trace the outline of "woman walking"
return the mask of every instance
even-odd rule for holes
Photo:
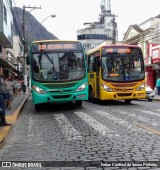
[[[4,80],[3,77],[3,70],[1,66],[0,68],[0,120],[1,118],[0,126],[10,126],[11,124],[6,122],[5,115],[5,108],[6,110],[5,105],[5,101],[2,94],[3,93],[6,91],[5,86]]]

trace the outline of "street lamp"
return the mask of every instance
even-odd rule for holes
[[[54,14],[52,15],[47,16],[44,20],[39,23],[39,25],[36,25],[38,26],[34,28],[27,36],[27,38],[39,27],[42,23],[50,17],[53,18],[57,16]]]

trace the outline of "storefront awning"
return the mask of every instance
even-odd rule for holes
[[[4,70],[9,70],[15,72],[16,74],[20,74],[19,73],[18,69],[17,71],[15,67],[6,61],[1,58],[0,59],[0,65],[3,69]]]

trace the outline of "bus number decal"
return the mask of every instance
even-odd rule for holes
[[[39,45],[39,50],[48,50],[61,49],[76,49],[76,45],[74,44],[51,44],[47,45]]]

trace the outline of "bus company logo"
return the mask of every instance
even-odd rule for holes
[[[2,162],[1,167],[5,167],[5,168],[9,167],[13,167],[12,166],[11,162]]]
[[[59,90],[60,93],[63,93],[63,90]]]
[[[126,92],[126,89],[124,87],[123,91]]]

